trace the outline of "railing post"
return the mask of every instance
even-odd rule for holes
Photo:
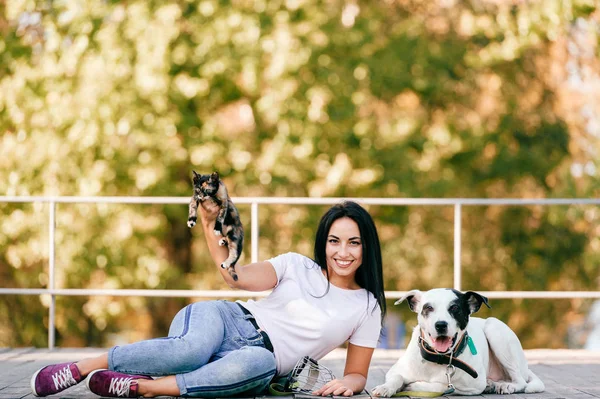
[[[259,237],[259,230],[258,207],[258,202],[252,202],[251,207],[251,262],[254,263],[258,262],[258,254],[259,248],[258,243]]]
[[[50,200],[49,205],[49,278],[48,287],[52,292],[55,288],[55,222],[56,202]],[[55,345],[55,314],[56,296],[51,292],[50,298],[48,332],[48,345],[49,349],[54,349]]]
[[[461,205],[460,201],[454,205],[454,289],[461,291]]]

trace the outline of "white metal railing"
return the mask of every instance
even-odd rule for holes
[[[259,293],[234,290],[163,290],[139,289],[55,289],[55,227],[56,207],[57,203],[104,203],[127,204],[189,204],[189,197],[87,197],[65,196],[50,197],[36,196],[0,196],[0,203],[49,203],[49,209],[49,279],[47,288],[34,289],[0,288],[0,295],[49,295],[51,299],[49,309],[48,347],[53,350],[55,343],[55,308],[56,296],[128,296],[151,297],[205,297],[209,298],[254,297],[266,296],[268,292]],[[600,199],[518,199],[442,198],[321,198],[299,197],[232,197],[235,204],[251,204],[251,262],[258,262],[258,248],[259,228],[258,221],[259,205],[273,204],[294,205],[332,205],[344,200],[353,200],[365,205],[407,206],[413,205],[454,206],[454,254],[453,287],[461,291],[461,234],[462,206],[510,205],[514,206],[535,205],[600,205]],[[554,299],[571,298],[593,298],[600,299],[600,291],[479,291],[490,298],[550,298]],[[397,299],[404,295],[405,291],[386,291],[386,298]]]

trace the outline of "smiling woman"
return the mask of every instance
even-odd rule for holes
[[[379,238],[376,227],[369,213],[357,203],[350,201],[346,201],[329,209],[322,218],[319,224],[315,239],[314,260],[324,271],[328,279],[333,285],[340,284],[339,288],[360,287],[372,293],[375,297],[384,315],[386,310],[383,283],[382,263]],[[349,265],[345,266],[348,261],[351,261]]]
[[[362,245],[359,228],[356,222],[348,217],[344,217],[336,220],[332,225],[327,240],[326,248],[327,272],[331,283],[341,288],[352,289],[359,289],[360,287],[355,280],[355,275],[357,270],[362,264]]]
[[[225,282],[232,287],[252,291],[273,290],[266,298],[244,302],[210,301],[193,303],[180,310],[173,320],[167,337],[114,347],[106,354],[74,363],[65,363],[48,366],[37,371],[31,379],[32,392],[38,397],[57,393],[86,379],[88,388],[98,395],[111,397],[164,396],[207,397],[223,397],[239,395],[263,395],[274,377],[289,375],[297,361],[307,356],[317,361],[347,341],[348,347],[344,376],[314,388],[314,395],[350,396],[364,390],[373,352],[377,345],[385,310],[381,254],[377,230],[369,213],[357,203],[349,201],[333,206],[322,217],[317,230],[314,249],[314,260],[298,253],[286,253],[267,260],[235,268],[239,279],[235,280],[220,265],[228,256],[228,249],[219,245],[219,238],[213,234],[218,208],[211,200],[201,200],[198,211],[210,254]]]

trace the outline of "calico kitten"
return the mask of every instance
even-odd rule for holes
[[[210,199],[216,203],[220,208],[215,223],[213,232],[217,236],[223,236],[219,242],[219,246],[227,246],[229,251],[229,256],[221,265],[222,268],[226,269],[236,282],[238,278],[234,268],[241,255],[244,235],[243,228],[238,211],[231,200],[224,184],[220,179],[217,172],[210,174],[199,174],[193,171],[193,180],[194,192],[189,205],[189,213],[187,225],[191,228],[195,226],[197,219],[197,210],[200,201],[204,201]]]

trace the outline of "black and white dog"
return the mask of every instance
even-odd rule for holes
[[[473,313],[478,311],[483,303],[490,308],[487,298],[475,292],[469,291],[464,293],[451,289],[434,289],[426,292],[415,290],[409,292],[394,304],[398,304],[407,300],[411,310],[418,314],[418,324],[415,328],[405,353],[386,374],[385,383],[374,388],[372,393],[376,396],[389,397],[400,391],[444,392],[450,393],[449,387],[453,387],[456,394],[467,395],[477,395],[483,393],[508,394],[518,392],[532,393],[545,391],[544,383],[529,369],[520,341],[514,332],[504,322],[492,317],[485,319],[468,317]]]

